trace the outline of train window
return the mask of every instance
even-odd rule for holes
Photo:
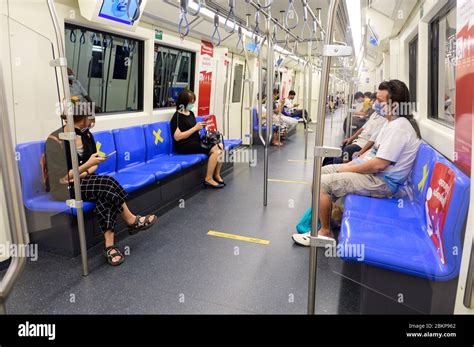
[[[70,76],[71,96],[83,101],[88,100],[95,103],[97,113],[134,112],[143,110],[143,41],[133,39],[105,32],[69,24],[65,25],[66,44],[66,52]]]
[[[429,101],[429,117],[449,126],[453,127],[455,119],[455,103],[456,81],[455,71],[456,49],[456,12],[455,1],[450,1],[430,24],[430,53],[429,76],[430,80]]]
[[[159,44],[155,44],[154,73],[154,109],[163,108],[174,107],[177,96],[183,89],[187,89],[194,90],[194,82],[195,76],[194,72],[195,60],[195,53],[165,46]]]
[[[242,94],[242,89],[244,74],[244,66],[240,64],[236,64],[234,68],[234,73],[233,90],[232,101],[233,103],[237,103],[241,102]]]
[[[417,110],[417,70],[418,48],[418,37],[415,37],[409,44],[409,78],[410,100],[413,106],[415,111]]]

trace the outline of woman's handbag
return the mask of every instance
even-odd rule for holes
[[[206,131],[205,135],[201,138],[201,147],[207,150],[211,150],[214,146],[219,144],[222,143],[222,134],[218,131],[214,132]]]

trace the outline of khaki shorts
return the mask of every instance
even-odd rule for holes
[[[334,201],[349,194],[355,194],[364,196],[381,198],[390,197],[394,195],[385,182],[379,177],[373,174],[345,173],[337,173],[337,167],[344,164],[338,164],[336,165],[327,165],[322,168],[321,183],[321,191],[329,195],[333,201]]]

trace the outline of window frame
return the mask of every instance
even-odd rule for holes
[[[127,36],[99,29],[78,24],[77,23],[65,22],[64,27],[64,39],[67,40],[66,34],[66,30],[71,29],[86,29],[84,30],[102,34],[109,35],[120,39],[137,41],[138,45],[137,49],[140,60],[138,64],[138,83],[137,110],[131,111],[127,110],[95,113],[95,116],[98,117],[110,115],[124,114],[135,113],[139,113],[144,112],[144,73],[145,51],[145,44],[144,40],[134,37]],[[104,70],[101,72],[104,73]]]
[[[155,41],[153,49],[155,53],[157,47],[162,47],[173,51],[177,51],[179,56],[180,53],[187,53],[190,55],[189,64],[190,65],[189,88],[190,90],[194,91],[196,86],[196,72],[197,52],[166,44],[164,44],[160,41]],[[155,103],[154,92],[155,85],[153,83],[153,98],[152,102],[153,106],[153,111],[161,111],[166,110],[175,109],[175,106],[161,107],[156,107]],[[158,61],[153,61],[153,80],[155,75],[156,69],[156,62]],[[178,82],[176,83],[186,83],[184,82]],[[178,80],[180,76],[177,76]]]
[[[439,28],[439,23],[442,18],[446,17],[451,10],[456,9],[457,0],[449,0],[441,9],[429,22],[428,45],[429,43],[428,66],[428,119],[451,129],[454,129],[455,125],[439,119],[438,111],[439,103],[438,95],[439,91],[439,69],[440,65],[439,56],[440,51],[439,42],[440,37]]]
[[[418,96],[417,90],[418,84],[418,58],[419,38],[417,33],[408,43],[409,79],[410,101],[415,106],[414,111],[416,111],[419,109],[416,107]]]

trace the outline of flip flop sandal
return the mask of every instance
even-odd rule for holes
[[[117,266],[121,265],[124,261],[124,256],[119,249],[115,246],[111,246],[106,248],[105,247],[104,254],[109,265],[113,266]],[[113,259],[117,257],[120,257],[120,260],[114,262]]]
[[[144,217],[137,215],[135,221],[132,225],[128,226],[129,232],[130,235],[134,235],[141,231],[148,229],[156,223],[157,219],[157,217],[153,215],[147,215],[145,218],[144,223],[139,220]],[[151,221],[150,222],[150,217],[154,217],[155,218]]]

